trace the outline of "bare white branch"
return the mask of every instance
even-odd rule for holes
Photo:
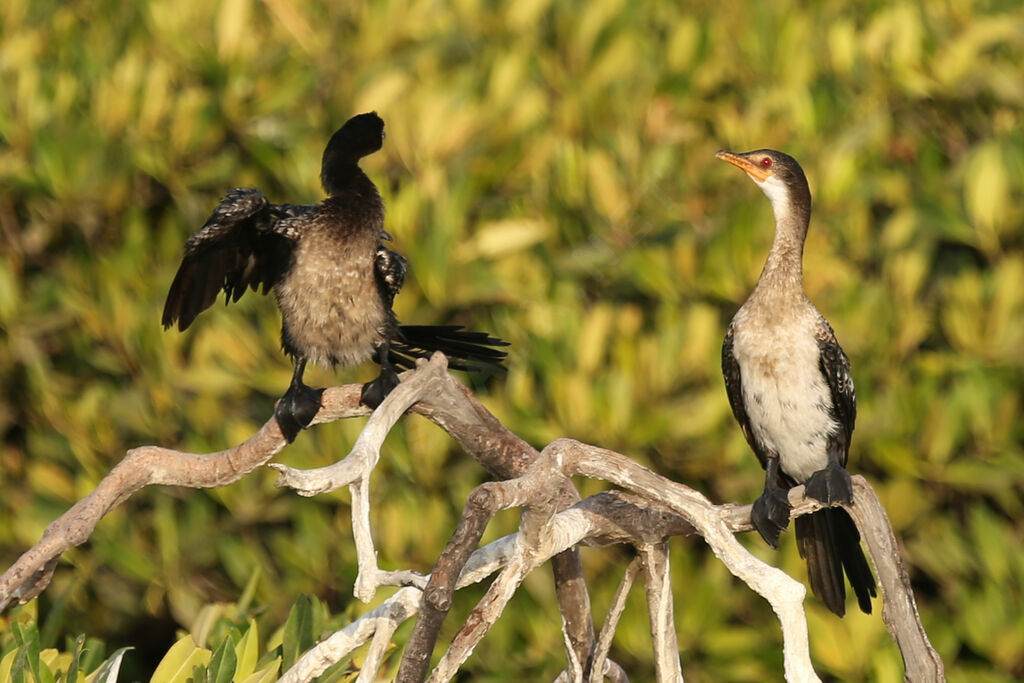
[[[336,463],[324,467],[305,470],[293,468],[280,463],[271,463],[270,467],[281,473],[274,486],[292,488],[301,496],[313,496],[332,491],[367,478],[379,460],[382,445],[391,430],[399,420],[447,370],[447,362],[443,354],[435,354],[429,361],[419,360],[416,372],[404,374],[402,383],[392,391],[372,414],[348,454]],[[319,413],[313,424],[322,421]]]
[[[921,622],[908,575],[902,559],[898,543],[884,508],[866,480],[858,475],[853,478],[855,504],[846,508],[854,520],[875,566],[882,594],[883,618],[889,632],[898,646],[904,661],[907,680],[918,681],[944,680],[944,665],[938,654],[931,645]]]
[[[370,521],[370,480],[387,434],[408,410],[423,414],[447,431],[482,465],[503,480],[477,488],[489,497],[487,511],[522,507],[520,531],[460,557],[465,565],[449,562],[448,577],[457,589],[501,572],[440,660],[431,680],[449,680],[496,621],[528,573],[558,554],[584,545],[631,544],[641,556],[629,567],[595,644],[587,594],[577,566],[555,577],[582,591],[560,604],[566,633],[568,666],[558,680],[627,680],[624,670],[607,658],[629,588],[642,568],[647,593],[656,674],[659,680],[682,680],[674,623],[667,544],[670,537],[700,535],[732,573],[769,601],[783,631],[785,676],[790,681],[818,681],[809,656],[803,585],[751,555],[734,536],[750,529],[750,506],[714,505],[697,491],[660,476],[620,454],[562,438],[538,453],[509,431],[446,372],[446,359],[439,353],[410,372],[371,417],[348,455],[333,465],[308,472],[273,464],[281,474],[278,485],[291,487],[301,495],[313,495],[348,485],[352,493],[353,527],[360,563],[355,595],[368,601],[380,586],[403,586],[382,604],[307,651],[281,680],[304,681],[315,677],[365,643],[370,643],[359,681],[372,681],[379,675],[396,628],[419,612],[428,578],[412,570],[383,571],[378,568]],[[203,456],[152,446],[131,450],[94,491],[49,526],[41,540],[0,576],[0,610],[38,595],[49,582],[61,553],[86,541],[102,516],[148,484],[167,484],[197,488],[224,486],[265,463],[287,445],[272,418],[251,439],[227,451]],[[878,574],[883,596],[883,618],[903,656],[908,680],[944,681],[942,663],[922,628],[896,539],[878,499],[863,478],[854,476],[855,504],[847,508],[858,526]],[[360,385],[326,389],[315,423],[370,414],[359,402]],[[570,479],[578,475],[602,480],[621,490],[600,493],[563,510],[558,509],[579,499]],[[802,486],[789,491],[795,517],[819,509],[819,504],[804,499]]]
[[[639,547],[646,584],[647,599],[655,661],[655,672],[658,681],[683,681],[673,614],[673,601],[667,540],[660,543]]]
[[[597,641],[595,648],[594,662],[589,683],[600,683],[605,673],[605,666],[612,643],[613,636],[616,630],[620,618],[625,609],[627,597],[634,582],[641,569],[641,559],[638,555],[630,562],[617,589]]]
[[[299,683],[311,680],[320,675],[331,666],[374,637],[377,632],[393,633],[396,628],[417,611],[422,593],[419,589],[408,587],[400,590],[378,607],[363,615],[344,628],[336,632],[301,656],[297,662],[280,677],[280,683]],[[371,677],[373,681],[377,672],[365,667]],[[360,678],[364,677],[361,671]]]
[[[620,454],[567,439],[560,439],[549,445],[542,454],[556,459],[563,464],[563,472],[567,477],[581,474],[606,481],[664,504],[684,518],[695,528],[729,570],[769,602],[779,618],[784,640],[784,665],[787,680],[801,683],[820,680],[814,671],[810,658],[806,619],[802,603],[806,592],[804,586],[781,571],[758,560],[738,542],[713,504],[695,490],[662,477]]]
[[[447,361],[443,354],[436,354],[428,361],[420,360],[417,364],[417,372],[410,375],[390,393],[373,413],[347,456],[332,465],[304,471],[274,462],[269,466],[281,472],[275,486],[294,488],[300,495],[311,496],[335,490],[343,486],[349,486],[352,499],[352,528],[357,554],[358,572],[353,591],[356,598],[364,602],[370,602],[381,585],[396,585],[396,581],[402,580],[409,584],[423,586],[425,580],[418,574],[411,572],[386,572],[379,569],[370,521],[370,477],[380,458],[384,440],[398,421],[439,378],[447,374]]]

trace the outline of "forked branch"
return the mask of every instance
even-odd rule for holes
[[[311,649],[281,679],[285,681],[308,681],[367,642],[371,644],[358,680],[373,681],[381,672],[394,630],[405,621],[420,614],[403,656],[401,680],[424,680],[443,621],[457,589],[499,574],[439,661],[430,680],[449,680],[496,621],[524,578],[543,563],[552,560],[566,640],[567,666],[559,680],[628,680],[621,668],[607,657],[627,594],[638,576],[644,578],[651,628],[653,658],[658,680],[676,680],[682,675],[673,621],[673,595],[666,543],[674,536],[700,535],[731,572],[770,602],[783,630],[785,674],[790,681],[818,681],[810,662],[802,584],[754,557],[737,541],[734,534],[750,530],[750,506],[715,505],[693,489],[667,479],[614,452],[562,438],[538,452],[509,431],[448,373],[444,357],[438,354],[409,373],[371,417],[349,454],[335,465],[306,472],[274,464],[281,475],[278,483],[308,496],[348,485],[353,495],[353,524],[360,563],[355,595],[367,601],[381,584],[405,586],[389,599]],[[385,436],[407,410],[424,415],[447,431],[464,449],[499,480],[480,486],[469,497],[461,520],[430,576],[411,571],[383,572],[377,566],[370,521],[370,474],[380,458]],[[87,540],[101,517],[147,484],[162,484],[201,488],[225,486],[266,463],[287,445],[272,418],[250,440],[220,453],[198,455],[152,446],[132,449],[95,490],[49,526],[40,541],[0,576],[0,610],[31,599],[45,589],[62,552]],[[943,667],[920,622],[896,540],[877,497],[862,477],[855,477],[855,504],[849,508],[878,573],[883,597],[883,618],[903,656],[908,680],[943,681]],[[601,632],[596,639],[578,551],[580,545],[600,546],[623,542],[636,548],[637,558],[628,568]],[[315,423],[371,414],[359,401],[359,384],[326,389]],[[482,548],[478,544],[486,526],[498,509],[522,508],[520,531]],[[581,501],[570,479],[581,476],[602,480],[618,488]],[[818,509],[818,503],[804,499],[801,486],[790,491],[794,517]]]

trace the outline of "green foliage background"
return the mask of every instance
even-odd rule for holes
[[[386,197],[389,229],[413,270],[396,308],[406,322],[468,322],[513,342],[507,378],[482,389],[485,402],[510,428],[537,445],[569,435],[621,451],[720,500],[752,501],[763,479],[729,412],[719,372],[719,345],[726,323],[755,282],[772,235],[769,203],[741,173],[713,159],[716,149],[780,148],[801,160],[816,203],[806,255],[806,285],[851,357],[861,408],[850,467],[870,478],[887,506],[909,564],[923,620],[954,681],[1009,681],[1024,678],[1024,423],[1021,404],[1024,375],[1024,16],[1018,1],[767,3],[487,0],[306,3],[295,0],[154,0],[150,2],[7,0],[0,6],[0,489],[0,565],[6,567],[134,445],[154,443],[203,452],[240,442],[267,418],[289,379],[273,303],[257,296],[206,312],[186,335],[161,330],[158,316],[184,242],[229,187],[251,184],[278,201],[316,202],[321,146],[347,116],[375,108],[388,122],[385,149],[363,163]],[[51,646],[83,632],[114,649],[127,644],[126,676],[146,677],[173,642],[214,602],[235,602],[255,575],[252,615],[267,635],[281,626],[300,593],[317,595],[340,622],[365,610],[349,597],[355,566],[345,492],[306,500],[273,488],[271,472],[257,472],[223,491],[146,490],[110,515],[86,545],[66,554],[47,594],[12,619],[48,621]],[[392,437],[375,482],[377,536],[384,565],[429,569],[481,472],[432,424],[410,417]],[[685,670],[692,681],[777,680],[781,672],[780,635],[769,608],[730,577],[698,541],[674,543],[677,628]],[[468,664],[474,680],[551,679],[561,667],[560,626],[548,575],[539,572]],[[901,662],[877,615],[834,618],[809,598],[813,655],[821,671],[841,680],[902,681]],[[317,426],[279,457],[294,466],[321,466],[345,453],[360,424]],[[646,612],[635,595],[612,653],[637,680],[650,676]],[[619,550],[584,552],[599,620],[628,557]],[[755,552],[802,578],[804,572],[789,534],[778,554],[747,538]],[[373,369],[308,375],[319,384],[366,380]],[[11,622],[0,621],[0,649],[12,648]],[[514,528],[512,515],[498,519],[490,538]],[[468,594],[456,608],[455,622],[474,602]]]

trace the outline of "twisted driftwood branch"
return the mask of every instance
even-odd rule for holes
[[[371,681],[378,674],[395,628],[423,610],[402,662],[409,680],[422,680],[454,590],[501,572],[440,661],[431,680],[448,680],[495,621],[527,573],[549,559],[554,564],[567,646],[567,667],[558,680],[627,680],[624,671],[606,657],[628,591],[639,574],[645,579],[658,680],[682,678],[673,623],[666,540],[699,533],[731,571],[770,601],[782,623],[787,680],[818,680],[810,664],[802,602],[805,588],[779,571],[757,560],[735,541],[734,533],[750,530],[750,506],[713,505],[699,493],[645,469],[620,454],[564,439],[552,443],[540,454],[509,431],[447,374],[444,356],[437,355],[410,373],[371,418],[348,456],[334,466],[303,472],[279,465],[280,485],[292,486],[305,496],[349,484],[353,493],[353,524],[359,544],[360,576],[355,592],[365,599],[380,585],[405,585],[394,596],[307,652],[281,680],[309,680],[366,642],[371,642],[359,680]],[[369,522],[369,475],[379,458],[382,441],[406,409],[426,416],[444,429],[500,481],[478,487],[467,504],[461,522],[429,578],[410,572],[382,572],[377,568]],[[268,461],[286,445],[273,418],[247,441],[232,449],[204,456],[150,446],[131,450],[94,491],[48,527],[41,540],[0,576],[0,610],[38,595],[48,583],[61,553],[86,541],[101,517],[148,483],[206,488],[227,485]],[[943,680],[943,666],[922,628],[895,538],[878,499],[862,477],[854,477],[855,504],[849,508],[877,570],[883,597],[883,619],[903,655],[908,680]],[[577,546],[628,543],[637,549],[596,642]],[[359,385],[328,388],[315,424],[370,413],[359,402]],[[497,509],[523,507],[521,531],[482,548],[477,547],[484,528]],[[571,476],[596,477],[626,490],[605,492],[579,502]],[[797,486],[790,493],[794,517],[819,509]]]

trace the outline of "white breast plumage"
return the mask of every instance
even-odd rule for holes
[[[768,453],[778,454],[782,471],[798,482],[805,482],[813,473],[827,466],[827,440],[840,427],[830,413],[831,395],[820,369],[819,351],[813,332],[814,316],[803,315],[796,319],[790,318],[784,327],[758,316],[749,316],[745,306],[734,318],[733,353],[740,367],[743,397],[752,433]]]

